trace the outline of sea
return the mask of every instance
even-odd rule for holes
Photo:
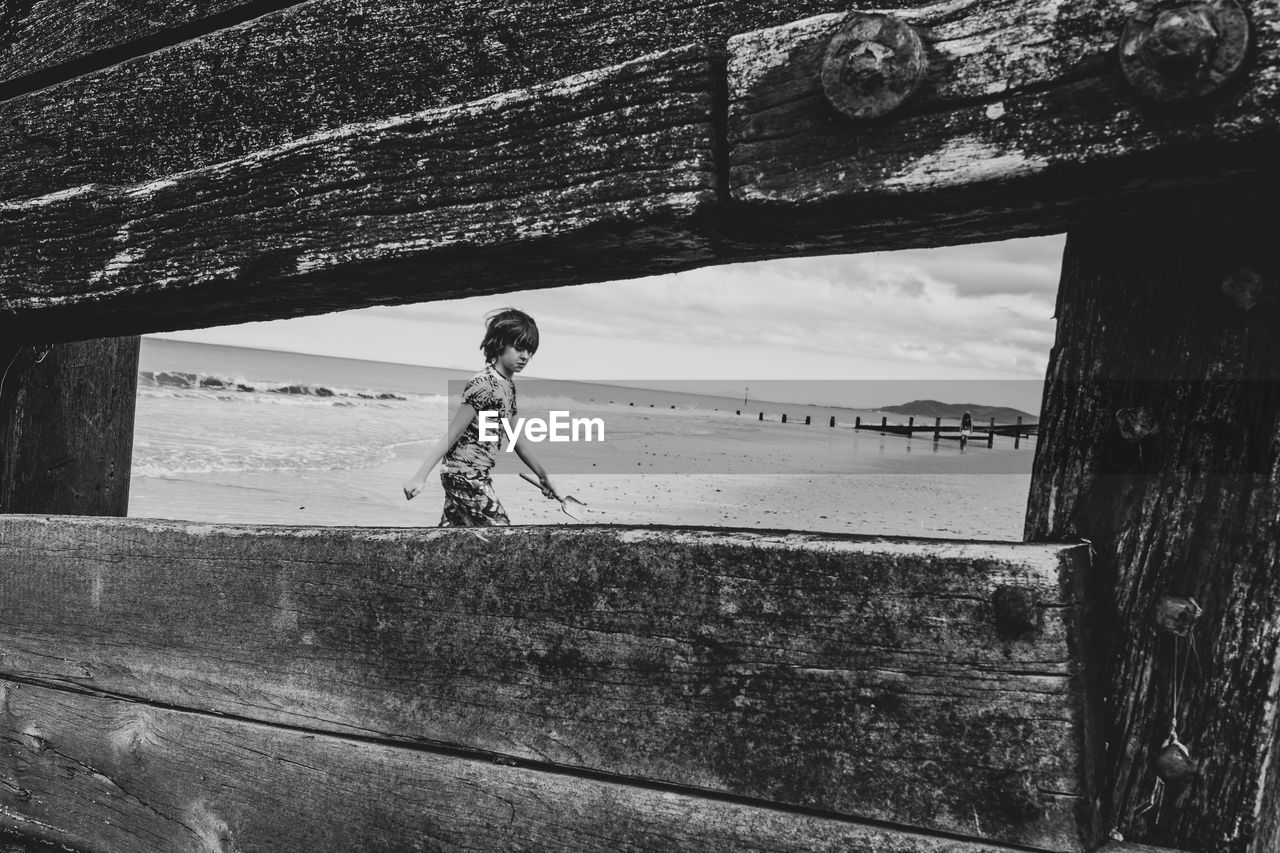
[[[519,377],[520,415],[547,420],[558,410],[584,422],[580,440],[533,444],[559,486],[581,498],[572,515],[519,479],[516,455],[500,451],[494,482],[515,523],[677,524],[1014,541],[1021,539],[1035,440],[996,437],[994,447],[919,434],[910,438],[851,429],[855,423],[906,423],[906,416],[868,409],[752,400],[701,393],[697,382],[654,387]],[[445,427],[463,385],[474,372],[144,337],[142,344],[135,425],[130,516],[243,524],[297,524],[343,526],[429,526],[438,523],[440,487],[406,504],[402,488]],[[585,425],[599,423],[595,436]]]

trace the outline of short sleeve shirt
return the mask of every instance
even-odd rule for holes
[[[502,375],[491,365],[467,381],[462,394],[462,402],[468,404],[479,413],[486,412],[494,413],[492,420],[498,430],[498,442],[480,441],[479,417],[473,418],[463,433],[445,456],[444,470],[464,475],[487,476],[495,463],[496,455],[506,436],[499,419],[515,420],[517,411],[515,383]]]

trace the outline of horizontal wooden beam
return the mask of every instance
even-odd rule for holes
[[[1,674],[26,681],[79,688],[309,729],[395,741],[463,747],[518,761],[543,762],[1054,850],[1086,850],[1096,832],[1086,762],[1088,710],[1076,661],[1075,577],[1086,554],[1082,547],[872,540],[820,535],[636,529],[514,529],[491,532],[218,527],[152,522],[9,516],[0,519]]]
[[[408,302],[583,280],[601,266],[620,276],[675,270],[710,261],[709,238],[698,230],[717,197],[713,152],[711,67],[703,48],[687,47],[553,83],[476,102],[317,135],[243,158],[135,187],[93,186],[0,205],[0,282],[0,325],[10,319],[14,337],[38,340],[150,331],[337,310],[375,302]]]
[[[6,3],[0,15],[0,100],[81,75],[181,41],[221,29],[248,18],[292,4],[287,0],[184,0],[140,3],[122,0],[35,0],[31,2]]]
[[[886,853],[1001,853],[1010,847],[937,836],[606,780],[503,765],[486,759],[402,748],[0,681],[0,757],[0,824],[73,849],[106,853],[171,853],[176,850],[367,851],[441,850],[674,851],[814,851]]]
[[[1257,38],[1243,77],[1209,100],[1172,108],[1143,105],[1111,59],[1132,4],[1064,7],[1050,0],[994,0],[901,11],[922,35],[929,70],[919,91],[893,113],[862,125],[835,112],[814,81],[838,17],[826,15],[730,39],[728,79],[714,53],[692,46],[451,107],[382,118],[421,99],[365,98],[361,74],[309,82],[341,99],[379,104],[378,119],[313,132],[317,123],[279,123],[278,93],[246,67],[241,85],[261,94],[261,113],[240,109],[233,133],[192,105],[223,94],[187,84],[210,67],[237,74],[241,56],[293,50],[281,22],[324,10],[330,25],[337,6],[309,4],[2,106],[0,132],[17,134],[0,171],[0,240],[0,328],[12,340],[33,342],[121,335],[652,274],[738,260],[930,245],[1035,234],[1158,207],[1227,204],[1238,210],[1278,189],[1271,151],[1280,139],[1280,12],[1273,3],[1248,5]],[[536,74],[475,78],[459,70],[436,100],[447,101],[491,87],[567,69],[552,63]],[[143,93],[137,138],[121,134],[114,105],[123,90]],[[222,140],[198,153],[171,142],[207,136]],[[667,39],[656,22],[625,49]],[[146,122],[171,120],[180,131],[150,132]],[[672,26],[685,19],[664,6],[657,18]],[[716,18],[699,26],[713,31],[738,18]],[[101,159],[103,140],[111,140],[112,165]],[[146,66],[147,81],[126,76]]]
[[[1019,222],[1049,231],[1142,207],[1144,194],[1155,193],[1175,206],[1219,186],[1238,210],[1254,191],[1264,194],[1276,191],[1273,151],[1280,138],[1280,8],[1274,3],[1245,0],[1257,42],[1241,79],[1208,100],[1172,106],[1147,103],[1127,81],[1116,58],[1118,41],[1139,4],[1087,0],[1066,5],[1052,0],[990,0],[979,3],[946,2],[887,13],[919,32],[926,72],[916,91],[892,111],[876,119],[847,118],[823,88],[824,61],[845,16],[831,13],[731,38],[729,45],[729,180],[733,200],[749,209],[754,225],[767,232],[773,221],[787,226],[778,239],[819,248],[825,233],[837,241],[853,227],[899,222],[899,242],[907,243],[913,225],[945,231],[960,228],[968,241],[1016,236]],[[834,96],[858,85],[856,81],[832,87]]]
[[[721,52],[728,36],[846,7],[840,0],[794,0],[727,4],[713,0],[651,0],[642,4],[622,0],[544,0],[536,4],[492,0],[312,0],[200,38],[185,32],[169,46],[0,104],[0,200],[31,197],[88,184],[131,185],[218,163],[329,129],[463,103],[615,65],[692,43],[701,43]],[[49,41],[53,24],[34,21],[39,11],[60,6],[59,27],[91,29],[95,45],[125,47],[114,29],[137,31],[170,24],[195,13],[190,2],[146,5],[147,19],[121,8],[114,26],[88,28],[78,22],[93,19],[71,0],[40,0],[14,36]],[[220,5],[228,11],[290,5],[261,1]],[[34,47],[12,60],[19,65],[39,51]],[[137,7],[118,0],[109,7]]]

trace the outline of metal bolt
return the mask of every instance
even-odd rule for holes
[[[1039,621],[1033,593],[1029,588],[1011,586],[999,586],[992,594],[992,603],[997,632],[1003,639],[1015,639],[1037,631],[1039,627]]]
[[[915,30],[900,20],[888,15],[850,12],[828,44],[821,71],[821,83],[828,101],[843,114],[854,119],[870,119],[886,114],[907,99],[916,89],[924,78],[927,65],[923,44]]]
[[[1145,0],[1128,21],[1119,46],[1119,56],[1124,76],[1139,94],[1150,100],[1162,103],[1186,102],[1206,96],[1220,89],[1243,69],[1251,34],[1248,19],[1236,0]]]
[[[1152,614],[1153,621],[1160,632],[1181,637],[1187,636],[1203,611],[1196,601],[1191,597],[1163,596],[1154,603]]]
[[[1198,763],[1193,759],[1185,745],[1173,738],[1154,754],[1150,762],[1153,771],[1165,784],[1175,787],[1183,786],[1199,773]]]
[[[1223,281],[1221,288],[1242,310],[1249,311],[1260,304],[1276,301],[1278,287],[1274,279],[1248,267],[1242,267],[1231,274]]]
[[[1116,415],[1117,426],[1123,439],[1129,442],[1136,443],[1155,433],[1159,428],[1154,416],[1147,407],[1130,407],[1117,410]]]

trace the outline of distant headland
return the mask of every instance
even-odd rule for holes
[[[960,419],[967,410],[975,421],[988,421],[993,417],[999,422],[1011,422],[1021,416],[1024,423],[1038,423],[1038,417],[1024,411],[1008,407],[988,406],[970,403],[957,404],[940,402],[935,400],[915,400],[904,404],[879,407],[878,411],[929,418]]]

